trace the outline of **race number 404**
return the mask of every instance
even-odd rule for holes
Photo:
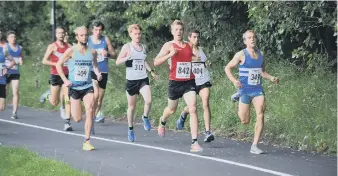
[[[195,78],[203,78],[204,76],[204,63],[192,63],[192,71],[195,76]]]

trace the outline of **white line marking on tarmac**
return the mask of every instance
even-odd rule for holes
[[[169,152],[199,158],[215,161],[232,165],[238,166],[255,170],[272,174],[282,176],[292,176],[292,175],[285,173],[280,172],[267,169],[250,165],[222,159],[212,157],[204,156],[186,152],[158,147],[140,144],[134,143],[126,142],[115,140],[104,138],[99,137],[91,136],[92,139],[95,139],[103,141],[112,142],[120,144],[123,144],[135,146],[151,149]],[[13,124],[29,127],[48,131],[76,136],[85,137],[85,135],[78,134],[54,129],[40,126],[23,123],[19,122],[1,119],[0,120],[0,121]]]

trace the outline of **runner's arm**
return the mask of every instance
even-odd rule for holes
[[[62,68],[63,64],[66,62],[72,57],[73,53],[73,48],[68,48],[63,55],[58,61],[56,64],[56,68],[58,73],[61,78],[62,78],[63,82],[66,82],[68,80],[65,75]]]
[[[24,58],[21,52],[20,57],[21,57],[19,61],[19,64],[22,65],[23,65],[23,58]],[[20,46],[19,45],[20,49],[22,51],[22,47]]]
[[[3,53],[4,51],[4,56],[10,61],[10,65],[7,66],[6,69],[10,69],[11,68],[15,65],[16,65],[16,64],[13,58],[8,52],[7,48],[5,47],[4,46]]]
[[[52,66],[56,66],[56,63],[55,62],[51,62],[49,59],[51,54],[53,53],[54,49],[54,45],[52,44],[50,44],[47,49],[43,58],[42,63],[42,64]]]
[[[231,61],[227,64],[225,68],[225,72],[228,78],[234,83],[238,80],[233,76],[233,75],[231,71],[231,69],[237,66],[240,62],[240,58],[241,58],[243,54],[242,55],[242,51],[238,52],[237,52]]]
[[[101,74],[100,73],[97,62],[97,52],[93,49],[92,48],[93,60],[93,65],[94,73],[97,75]]]
[[[266,65],[264,60],[263,59],[262,73],[261,75],[262,77],[271,81],[275,81],[275,79],[278,79],[276,77],[272,76],[268,73],[266,71]]]
[[[114,48],[113,48],[110,40],[106,35],[105,39],[108,47],[108,53],[109,53],[108,57],[112,58],[116,57],[116,53]]]
[[[122,48],[118,56],[116,61],[116,65],[119,65],[127,61],[130,57],[131,56],[127,53],[131,52],[129,50],[129,48],[126,43]]]
[[[170,42],[168,42],[164,44],[161,50],[157,56],[154,60],[154,66],[158,66],[162,64],[167,60],[173,56],[173,55],[177,53],[173,52],[170,52],[170,47],[174,47],[173,46]],[[174,48],[173,50],[175,50]]]

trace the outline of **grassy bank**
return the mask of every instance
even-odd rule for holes
[[[296,71],[296,69],[289,64],[280,64],[268,64],[268,71],[273,75],[280,77],[281,80],[279,85],[274,85],[267,81],[264,81],[264,87],[266,95],[266,101],[267,107],[265,115],[265,130],[263,136],[263,142],[310,151],[332,153],[336,153],[337,143],[336,137],[337,131],[336,125],[337,123],[337,93],[336,89],[337,83],[337,78],[335,74],[308,74]],[[226,77],[223,70],[224,66],[214,66],[211,71],[213,80],[213,85],[211,92],[212,130],[218,135],[244,140],[251,141],[255,119],[254,113],[252,113],[252,122],[248,127],[242,126],[239,121],[237,115],[237,104],[230,101],[230,96],[236,91],[232,84]],[[29,57],[25,63],[21,70],[22,76],[20,90],[21,97],[20,104],[37,108],[58,109],[51,107],[48,103],[42,104],[39,103],[39,97],[48,87],[48,82],[49,68],[40,64],[42,58],[36,57],[35,58]],[[125,92],[125,66],[116,66],[112,60],[110,63],[110,70],[103,108],[104,115],[121,120],[126,117],[127,104]],[[157,125],[159,118],[162,114],[163,109],[167,104],[167,98],[168,70],[166,65],[155,69],[160,73],[160,80],[156,81],[150,79],[152,88],[152,108],[150,116],[154,124]],[[181,101],[177,111],[168,123],[169,128],[174,129],[176,120],[184,106],[183,100]],[[143,103],[140,97],[137,104],[136,121],[139,121],[143,111]],[[201,131],[205,130],[204,129],[200,99],[198,96],[198,109]],[[189,130],[189,123],[186,123],[186,130]],[[41,57],[45,51],[39,51]]]
[[[40,175],[49,176],[66,176],[64,175],[73,176],[89,176],[90,174],[76,170],[67,165],[62,163],[58,161],[40,157],[36,154],[29,151],[25,149],[21,148],[0,147],[0,175],[17,176],[36,176]]]

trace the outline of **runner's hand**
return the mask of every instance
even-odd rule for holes
[[[169,55],[170,53],[170,56],[175,56],[173,55],[177,54],[177,51],[172,45],[169,50],[170,51]]]
[[[270,81],[275,82],[273,83],[278,84],[279,82],[279,78],[277,77],[271,76]]]
[[[102,76],[100,72],[97,76],[97,80],[100,81],[102,80]]]
[[[104,49],[102,52],[102,54],[104,57],[108,57],[108,51]]]
[[[71,87],[72,83],[71,81],[67,80],[66,80],[63,85],[63,86],[70,87]]]
[[[234,83],[235,87],[237,88],[241,88],[242,87],[242,83],[241,85],[240,81],[236,80]]]
[[[156,72],[151,72],[152,77],[156,80],[160,79],[158,78],[160,77],[156,74],[154,73]]]
[[[7,73],[7,68],[3,68],[5,69],[2,69],[2,75],[6,75]]]

